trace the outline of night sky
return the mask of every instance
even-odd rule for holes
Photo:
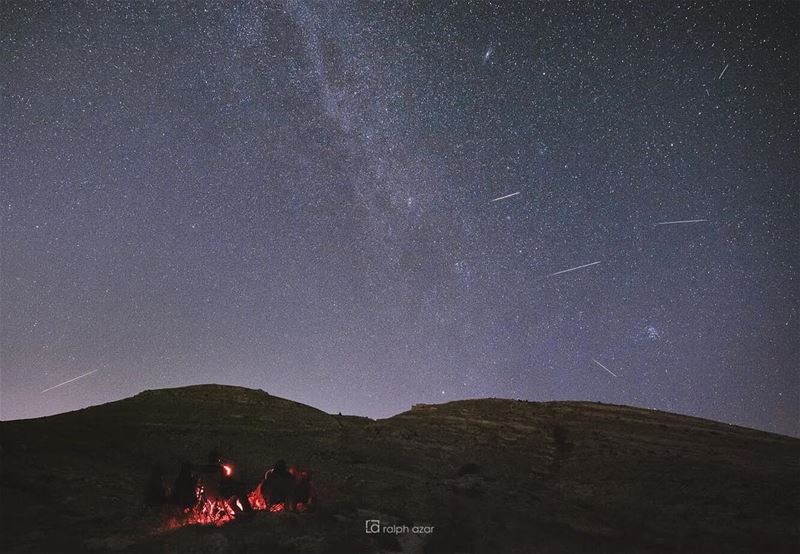
[[[2,1],[0,11],[2,242],[0,278],[0,416],[5,419],[40,416],[128,397],[143,390],[210,382],[258,388],[332,412],[386,417],[420,403],[489,396],[537,400],[590,400],[665,410],[794,435],[800,432],[798,311],[800,2],[410,2],[140,1]]]

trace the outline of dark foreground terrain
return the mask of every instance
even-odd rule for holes
[[[2,462],[0,469],[0,552],[349,552],[483,552],[487,553],[576,552],[798,552],[800,512],[800,440],[667,413],[581,402],[536,403],[489,399],[420,406],[386,420],[331,415],[257,390],[211,385],[145,392],[129,399],[47,418],[0,423]],[[320,502],[317,510],[301,514],[259,512],[218,528],[194,526],[165,531],[163,517],[141,508],[142,490],[152,464],[162,462],[173,477],[182,459],[202,461],[213,446],[219,446],[253,487],[276,458],[313,471]],[[366,534],[364,521],[370,518],[389,524],[434,526],[432,534]]]

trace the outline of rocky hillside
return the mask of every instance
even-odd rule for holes
[[[626,407],[577,402],[538,403],[490,399],[423,405],[385,420],[333,415],[259,391],[227,386],[208,385],[144,392],[130,399],[47,418],[0,423],[0,502],[2,521],[1,552],[119,551],[124,552],[509,552],[796,552],[800,543],[800,440],[683,416]],[[166,530],[163,515],[142,508],[142,490],[152,464],[165,464],[173,478],[182,460],[202,461],[213,446],[236,462],[238,474],[253,487],[276,458],[313,471],[320,502],[316,510],[300,514],[259,512],[218,528],[195,526]],[[433,533],[365,533],[365,520],[380,520],[382,525],[433,526]]]

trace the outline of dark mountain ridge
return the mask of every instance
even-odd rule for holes
[[[798,548],[800,512],[800,440],[696,418],[629,407],[580,402],[530,402],[496,399],[467,400],[417,407],[384,420],[334,415],[257,390],[219,385],[202,385],[145,392],[124,400],[40,419],[0,422],[0,488],[3,526],[1,552],[121,551],[128,552],[379,552],[698,552],[791,552]],[[202,461],[213,446],[235,461],[240,478],[253,487],[276,458],[313,471],[320,505],[309,513],[255,514],[219,528],[189,527],[166,531],[162,515],[141,508],[143,486],[152,464],[164,463],[173,479],[181,460]],[[389,524],[434,526],[432,534],[366,534],[365,519]]]

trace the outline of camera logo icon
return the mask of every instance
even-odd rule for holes
[[[365,520],[365,530],[367,534],[371,534],[380,533],[381,529],[380,520]]]

